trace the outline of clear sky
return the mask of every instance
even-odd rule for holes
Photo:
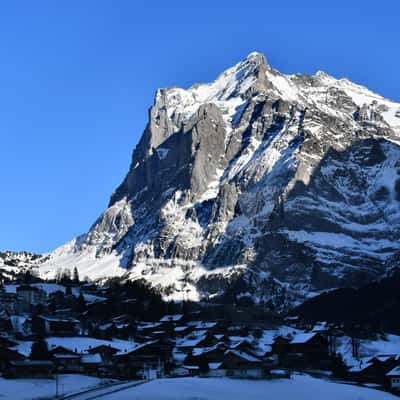
[[[400,101],[400,6],[398,1],[340,1],[257,1],[134,1],[112,0],[24,1],[0,2],[0,250],[49,251],[88,229],[108,203],[109,197],[128,170],[131,153],[143,130],[156,88],[166,86],[189,86],[193,83],[212,80],[216,75],[256,50],[264,53],[272,66],[286,73],[325,71],[337,77],[347,77],[387,97]]]

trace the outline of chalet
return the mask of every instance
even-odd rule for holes
[[[111,346],[112,345],[98,345],[100,346],[90,347],[87,351],[87,353],[92,354],[99,354],[103,363],[106,364],[110,364],[112,360],[114,355],[119,352],[119,349]]]
[[[129,351],[118,351],[113,357],[113,361],[114,367],[120,377],[137,377],[139,376],[149,378],[154,377],[155,373],[159,377],[164,375],[164,372],[171,368],[173,361],[172,356],[173,344],[168,341],[162,340],[155,340],[135,346],[136,347]]]
[[[318,332],[313,332],[309,333],[302,333],[295,336],[290,342],[290,353],[299,353],[303,354],[316,355],[319,357],[327,357],[329,354],[329,343],[327,339],[322,335]]]
[[[274,338],[274,339],[273,343],[271,345],[272,353],[276,354],[279,356],[286,354],[290,351],[290,343],[291,339],[290,338],[279,335]]]
[[[193,325],[195,330],[206,330],[211,333],[216,334],[220,333],[221,329],[220,330],[221,326],[218,322],[200,321],[196,321],[198,322],[193,322],[192,325]]]
[[[109,323],[100,325],[97,328],[97,332],[96,337],[98,337],[102,339],[111,339],[112,337],[116,337],[117,335],[118,330],[116,326],[117,325],[112,322]]]
[[[259,342],[258,344],[253,351],[253,354],[260,358],[264,359],[265,358],[269,358],[272,356],[274,356],[277,360],[278,358],[277,354],[273,354],[272,351],[272,347],[270,344],[263,342]]]
[[[204,374],[207,376],[226,376],[238,378],[263,378],[269,373],[269,369],[265,367],[260,359],[250,354],[240,351],[230,349],[225,352],[221,362],[209,363],[209,370]]]
[[[160,322],[153,323],[149,322],[147,323],[143,323],[138,325],[137,328],[138,333],[144,335],[151,335],[151,334],[154,330],[158,330],[162,329],[162,323]]]
[[[385,385],[390,382],[388,382],[388,373],[395,369],[395,368],[399,363],[396,356],[392,355],[378,355],[360,362],[359,365],[352,366],[348,371],[348,377],[353,380],[357,382],[368,383],[376,383],[381,385]]]
[[[78,354],[69,354],[71,353],[63,354],[58,353],[51,356],[54,362],[55,368],[58,373],[79,373],[81,369],[80,366],[80,362],[81,356]]]
[[[174,324],[182,323],[184,320],[184,315],[182,314],[175,314],[171,315],[166,315],[161,318],[159,322],[160,322],[163,324],[173,323]]]
[[[206,333],[199,336],[192,334],[177,343],[177,347],[181,352],[189,353],[194,347],[200,348],[204,348],[211,347],[217,344],[218,342],[214,335]]]
[[[4,347],[0,347],[0,371],[4,371],[11,361],[22,361],[25,357],[17,351],[9,348]]]
[[[188,373],[188,376],[195,376],[199,375],[199,366],[195,365],[183,365],[181,368],[185,369]]]
[[[102,358],[100,354],[99,353],[96,353],[92,354],[84,354],[81,356],[81,360],[80,360],[82,368],[82,372],[89,375],[98,375],[100,366],[102,365]]]
[[[318,332],[322,334],[328,334],[330,330],[329,324],[325,321],[323,321],[315,323],[312,329],[312,332]]]
[[[255,347],[247,340],[246,339],[242,339],[237,342],[232,343],[230,346],[231,349],[242,351],[249,353],[253,353],[255,351]]]
[[[11,314],[15,314],[16,310],[15,307],[17,298],[17,294],[15,293],[9,292],[5,290],[4,289],[0,289],[0,306],[6,313]]]
[[[31,360],[22,360],[20,361],[11,361],[8,365],[4,372],[4,377],[9,378],[48,378],[52,375],[53,365],[52,361],[42,360],[35,361]]]
[[[322,335],[318,332],[312,332],[310,333],[301,333],[296,335],[292,338],[279,336],[274,339],[274,343],[272,345],[272,353],[277,355],[280,364],[287,367],[298,368],[318,368],[325,369],[330,367],[332,361],[329,355],[329,341]]]
[[[219,341],[217,342],[222,342],[227,344],[230,343],[230,340],[228,335],[224,334],[214,334],[214,337]]]
[[[49,350],[49,354],[52,356],[59,354],[76,354],[76,352],[75,352],[70,349],[60,345],[56,345],[58,346],[51,347]]]
[[[127,338],[131,335],[132,327],[131,323],[127,322],[118,322],[118,320],[113,320],[113,321],[105,324],[99,325],[96,330],[96,336],[103,339],[120,338]]]
[[[213,363],[208,363],[208,370],[206,374],[204,374],[208,377],[221,377],[226,376],[226,369],[224,369],[223,364],[222,362],[211,362]]]
[[[177,338],[182,338],[186,336],[192,332],[193,331],[193,327],[189,325],[183,325],[181,326],[176,326],[174,329],[174,336]]]
[[[199,365],[197,366],[203,365],[206,363],[218,362],[222,360],[224,356],[227,349],[226,345],[222,343],[220,343],[208,348],[195,348],[188,354],[184,360],[184,365]]]
[[[175,314],[173,315],[166,315],[160,319],[161,326],[160,328],[167,331],[171,331],[173,332],[175,327],[179,324],[183,323],[185,319],[183,314]]]
[[[45,304],[47,296],[45,291],[37,287],[29,285],[22,285],[16,288],[17,301],[25,304],[32,305]]]
[[[152,339],[163,338],[168,337],[170,338],[171,336],[169,332],[164,330],[156,330],[152,332],[150,336],[151,336]]]
[[[25,316],[19,315],[14,315],[10,316],[10,321],[12,326],[12,330],[14,334],[17,338],[26,338],[31,336],[32,334],[32,320],[29,318]]]
[[[73,312],[74,311],[70,308],[61,308],[63,309],[58,309],[53,312],[53,316],[57,317],[58,318],[69,318]]]
[[[184,365],[183,365],[178,367],[177,367],[172,370],[171,375],[173,377],[182,377],[193,376],[191,372],[193,369],[192,370],[190,365],[189,367]]]
[[[391,389],[395,391],[400,391],[400,366],[397,366],[387,373],[386,376],[389,380],[389,384]]]
[[[45,316],[38,316],[33,318],[33,324],[35,332],[39,332],[44,333],[50,336],[63,336],[61,337],[70,336],[75,336],[79,331],[80,323],[81,322],[73,318],[60,318]]]

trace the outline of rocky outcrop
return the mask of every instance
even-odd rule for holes
[[[315,290],[333,287],[360,284],[384,273],[390,259],[399,249],[400,193],[400,130],[399,105],[345,79],[338,80],[322,72],[313,75],[284,75],[273,69],[262,54],[252,53],[240,63],[224,72],[213,83],[196,85],[188,89],[170,88],[158,90],[149,113],[149,121],[141,139],[133,153],[129,172],[111,197],[109,206],[86,235],[54,252],[42,268],[50,275],[55,265],[73,261],[95,278],[117,272],[132,278],[143,277],[162,289],[171,297],[179,298],[183,290],[192,298],[217,294],[226,290],[226,282],[241,278],[240,290],[260,301],[297,302]],[[93,268],[96,263],[104,267]]]

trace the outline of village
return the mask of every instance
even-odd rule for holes
[[[101,285],[79,280],[78,272],[61,276],[56,281],[48,282],[29,276],[19,280],[3,282],[0,287],[0,372],[4,379],[30,378],[35,379],[55,377],[60,374],[80,374],[121,381],[198,376],[206,378],[222,377],[265,380],[290,378],[291,374],[299,371],[323,378],[400,393],[400,337],[375,333],[374,337],[347,331],[344,326],[320,321],[309,325],[295,316],[280,316],[271,312],[257,313],[242,305],[164,303],[158,294],[140,282],[127,283],[111,282]]]

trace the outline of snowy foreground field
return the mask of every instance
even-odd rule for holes
[[[242,380],[236,380],[224,378],[192,378],[160,379],[123,391],[100,397],[105,400],[219,400],[223,399],[234,400],[340,400],[394,400],[399,398],[390,394],[372,389],[351,385],[335,383],[305,375],[293,375],[291,379],[286,379],[266,381]],[[31,400],[47,398],[52,398],[55,394],[55,380],[43,379],[29,379],[7,380],[0,378],[0,399],[25,400]],[[79,375],[60,375],[60,390],[63,394],[74,393],[100,385],[100,379]]]
[[[304,375],[295,375],[290,379],[260,381],[201,378],[192,378],[166,379],[156,380],[128,390],[104,397],[105,400],[220,400],[224,399],[231,400],[347,400],[394,400],[399,398],[390,394],[372,389],[350,385],[334,383]]]
[[[30,400],[54,396],[56,389],[56,383],[54,379],[8,379],[0,378],[0,399],[15,400]],[[60,394],[74,393],[85,389],[94,387],[100,385],[100,379],[98,378],[80,375],[74,374],[76,375],[59,375],[59,390]]]

